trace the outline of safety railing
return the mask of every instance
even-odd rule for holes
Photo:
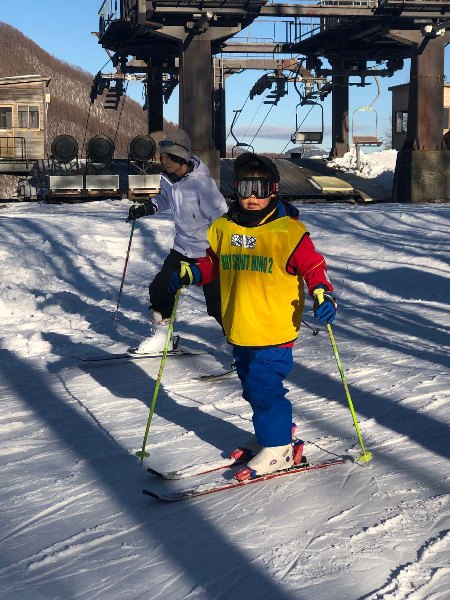
[[[0,158],[12,158],[24,160],[27,158],[26,147],[26,141],[24,137],[18,136],[0,136]]]
[[[106,30],[111,22],[120,18],[119,1],[117,0],[104,0],[98,12],[99,18],[99,32],[101,36]]]
[[[346,7],[350,6],[355,7],[361,7],[376,8],[378,5],[378,0],[321,0],[319,5],[326,7]]]

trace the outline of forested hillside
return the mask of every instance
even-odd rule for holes
[[[115,142],[117,158],[126,158],[129,141],[137,134],[145,134],[147,130],[147,119],[141,105],[127,97],[122,110],[105,110],[103,104],[105,98],[99,97],[92,106],[89,114],[91,87],[94,75],[60,60],[48,53],[18,30],[0,21],[0,77],[37,74],[50,77],[51,81],[48,90],[51,96],[48,112],[47,152],[49,153],[51,142],[56,135],[65,134],[73,136],[77,141],[81,150],[84,141],[97,134],[109,135]],[[17,177],[0,176],[0,197],[7,198],[13,185],[17,181]],[[166,122],[164,127],[170,130],[175,124]],[[106,70],[112,71],[113,67],[109,65]]]

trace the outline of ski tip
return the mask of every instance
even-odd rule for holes
[[[194,377],[195,380],[207,382],[210,381],[218,380],[226,378],[231,375],[236,373],[236,369],[231,369],[233,370],[229,370],[223,371],[218,373],[204,374]]]
[[[158,500],[163,500],[159,495],[154,492],[151,491],[146,489],[143,489],[142,492],[143,494],[154,498]]]
[[[147,470],[147,472],[151,474],[159,477],[160,478],[165,478],[163,473],[151,467],[148,467]]]
[[[155,499],[162,503],[170,503],[175,502],[186,499],[191,496],[187,496],[182,493],[168,494],[159,494],[150,490],[144,489],[143,488],[142,493]]]

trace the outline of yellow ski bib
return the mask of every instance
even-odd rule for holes
[[[246,228],[232,222],[225,217],[221,217],[212,224],[208,230],[208,239],[212,249],[219,259],[220,265],[220,280],[223,326],[228,339],[234,345],[262,347],[278,345],[295,340],[299,332],[304,304],[304,282],[302,276],[289,274],[286,269],[290,257],[307,231],[303,223],[286,216],[254,228]]]

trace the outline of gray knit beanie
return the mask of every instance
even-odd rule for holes
[[[188,163],[191,158],[192,153],[191,150],[191,141],[189,136],[183,129],[178,129],[166,135],[164,139],[159,144],[160,152],[163,152],[174,155],[183,159]]]

